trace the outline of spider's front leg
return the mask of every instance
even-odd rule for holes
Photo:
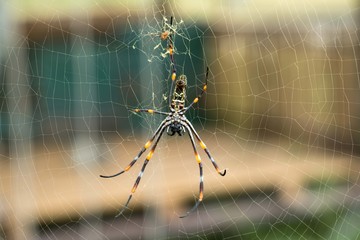
[[[167,124],[162,125],[159,132],[160,132],[159,135],[154,143],[143,164],[141,171],[140,171],[136,180],[133,186],[130,194],[127,201],[122,209],[116,216],[116,217],[122,214],[126,209],[129,203],[139,184],[144,172],[147,165],[150,160],[151,159],[159,141],[164,131],[169,124],[170,123],[165,123]]]
[[[188,126],[184,125],[186,129],[187,129],[194,152],[195,157],[197,162],[199,166],[200,176],[199,195],[199,199],[197,200],[195,204],[185,215],[179,217],[182,218],[187,217],[187,216],[195,210],[196,210],[200,203],[202,202],[203,198],[204,185],[203,184],[203,169],[200,156],[199,155],[196,148],[194,140],[193,135]]]
[[[183,120],[183,124],[189,127],[191,131],[195,136],[199,142],[199,144],[203,150],[204,150],[208,157],[211,161],[218,174],[222,176],[225,176],[226,172],[226,169],[222,170],[221,171],[213,157],[211,155],[205,144],[201,139],[199,135],[196,131],[191,123],[184,117],[182,120]]]
[[[100,175],[100,177],[105,178],[112,178],[120,175],[126,171],[128,171],[136,162],[145,151],[150,147],[152,143],[155,138],[167,123],[169,120],[169,118],[165,118],[161,123],[158,128],[150,139],[148,140],[140,151],[134,159],[129,163],[127,167],[124,168],[124,170],[120,171],[119,172],[112,175]]]

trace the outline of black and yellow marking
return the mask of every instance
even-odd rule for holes
[[[201,163],[201,158],[197,152],[195,154],[196,161],[199,163]]]
[[[199,143],[202,149],[206,149],[206,146],[204,142],[203,141],[199,141]]]
[[[146,161],[147,159],[148,161],[152,158],[154,151],[153,149],[151,150],[150,151],[146,157]]]
[[[137,113],[142,112],[146,112],[151,113],[151,114],[155,112],[155,110],[151,109],[133,109],[135,110],[131,110]]]
[[[149,148],[152,142],[151,140],[150,140],[146,142],[144,146],[145,149]]]

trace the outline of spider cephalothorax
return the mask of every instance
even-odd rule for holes
[[[177,112],[173,112],[173,113],[169,115],[171,119],[171,122],[167,129],[167,134],[171,136],[172,136],[176,133],[178,133],[179,136],[182,136],[184,132],[185,134],[185,129],[182,123],[181,122],[181,117],[183,114]]]
[[[183,217],[187,216],[196,209],[203,199],[203,169],[201,159],[196,148],[194,137],[197,139],[199,144],[211,161],[217,173],[223,176],[226,174],[226,170],[220,170],[217,164],[211,155],[205,144],[201,139],[199,135],[189,120],[186,118],[185,113],[196,103],[197,103],[203,94],[207,89],[207,83],[209,68],[206,69],[205,83],[200,94],[187,106],[185,106],[186,95],[187,79],[185,75],[181,75],[176,79],[176,69],[173,54],[174,53],[172,36],[173,32],[170,27],[166,36],[168,43],[168,50],[170,57],[172,69],[171,78],[172,82],[169,94],[169,112],[164,112],[151,109],[134,109],[133,112],[143,112],[161,114],[166,116],[150,139],[145,144],[138,154],[128,165],[125,169],[113,175],[106,176],[99,175],[104,178],[111,178],[119,175],[129,170],[149,147],[152,146],[145,160],[141,170],[134,184],[128,199],[123,209],[119,214],[123,212],[128,205],[132,197],[135,192],[142,177],[145,169],[149,161],[152,157],[158,143],[165,130],[169,136],[174,136],[177,132],[180,137],[186,132],[187,132],[190,138],[196,160],[199,166],[200,175],[199,198],[195,204]],[[172,23],[172,17],[171,19],[171,25]]]

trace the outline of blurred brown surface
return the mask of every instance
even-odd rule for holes
[[[260,191],[273,188],[281,191],[290,204],[296,200],[299,192],[311,181],[328,181],[333,178],[349,180],[357,176],[359,167],[358,158],[347,155],[339,155],[334,152],[328,152],[305,149],[296,155],[284,146],[263,142],[247,142],[226,134],[201,131],[201,135],[220,167],[227,168],[227,174],[223,177],[217,175],[206,155],[199,150],[204,165],[205,205],[208,197],[259,190]],[[31,178],[33,185],[31,195],[35,200],[35,204],[31,210],[32,217],[41,221],[52,221],[73,216],[84,215],[105,211],[118,211],[125,202],[146,155],[141,158],[129,172],[112,179],[99,178],[99,174],[112,174],[124,168],[138,152],[142,144],[140,140],[134,141],[125,141],[114,144],[117,140],[112,140],[112,149],[108,148],[102,155],[107,161],[94,163],[89,165],[77,164],[72,161],[71,149],[36,149],[34,155],[34,172],[28,171],[22,176],[22,169],[18,169],[18,174],[23,178]],[[164,204],[166,215],[179,214],[185,209],[184,205],[198,195],[198,167],[195,160],[188,137],[169,137],[164,135],[156,151],[147,168],[137,191],[134,195],[130,208],[134,208],[138,205],[150,206],[160,202]],[[9,166],[2,161],[1,174],[1,194],[6,202],[12,190],[9,185],[13,179]],[[29,212],[19,211],[25,215],[19,218],[29,217]],[[10,201],[8,207],[12,208]]]

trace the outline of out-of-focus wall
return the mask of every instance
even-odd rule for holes
[[[345,148],[351,147],[351,141],[359,137],[359,133],[355,131],[359,125],[359,95],[356,90],[358,72],[356,58],[358,54],[356,28],[357,30],[356,2],[351,0],[343,1],[267,1],[262,0],[252,1],[182,1],[181,3],[174,1],[159,2],[156,10],[152,1],[75,1],[53,1],[14,1],[11,8],[14,17],[27,26],[25,36],[43,41],[42,35],[49,39],[54,38],[53,33],[59,37],[73,34],[71,29],[73,17],[85,27],[97,34],[103,31],[111,31],[121,25],[126,26],[127,17],[131,15],[139,17],[146,15],[146,8],[165,12],[185,21],[193,21],[204,26],[204,58],[211,68],[214,84],[208,90],[210,94],[207,100],[207,118],[216,120],[218,127],[240,126],[245,132],[249,131],[256,135],[260,132],[277,136],[286,136],[300,143],[314,141],[315,145]]]
[[[298,30],[294,28],[282,28],[280,32],[267,33],[262,31],[251,33],[241,31],[231,38],[226,38],[216,41],[217,47],[220,57],[214,60],[213,70],[219,74],[216,79],[214,93],[221,96],[216,103],[219,108],[218,116],[223,116],[224,121],[256,134],[262,132],[273,137],[288,137],[304,144],[311,142],[316,146],[351,150],[353,140],[360,137],[358,130],[360,113],[359,109],[358,70],[357,62],[358,48],[354,43],[357,39],[355,26],[329,24],[326,29]]]
[[[209,87],[209,92],[218,97],[207,99],[209,109],[217,108],[212,115],[217,121],[217,127],[223,128],[240,127],[244,133],[258,137],[263,136],[289,138],[300,144],[307,144],[311,142],[313,146],[352,152],[357,150],[353,148],[354,139],[359,139],[360,115],[360,100],[358,74],[358,19],[355,1],[259,1],[226,1],[219,5],[217,1],[202,1],[186,4],[173,3],[179,11],[180,16],[191,19],[195,18],[211,26],[205,38],[208,44],[205,49],[216,49],[206,54],[214,76],[214,88]]]

